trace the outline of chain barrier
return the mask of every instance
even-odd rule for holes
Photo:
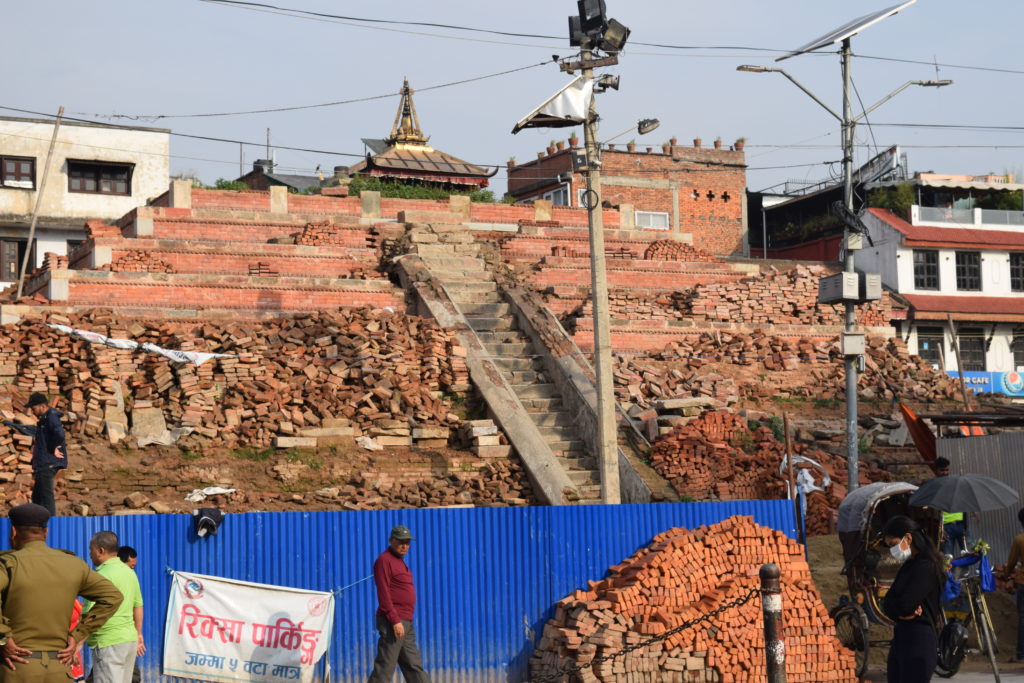
[[[595,658],[583,664],[570,668],[561,670],[536,678],[531,678],[527,683],[547,683],[560,680],[565,677],[604,662],[612,660],[656,642],[664,640],[682,631],[712,619],[731,609],[741,606],[749,602],[756,596],[766,592],[761,588],[753,588],[747,593],[709,612],[691,620],[682,623],[665,632],[607,655]]]

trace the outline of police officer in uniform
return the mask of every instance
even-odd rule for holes
[[[1,683],[66,683],[70,680],[68,669],[77,645],[108,620],[123,600],[121,593],[112,583],[88,567],[85,562],[72,553],[48,547],[46,543],[49,512],[40,505],[28,503],[13,508],[8,512],[11,523],[10,544],[13,550],[0,554],[0,656],[4,662],[0,672]],[[78,595],[96,603],[69,635],[69,628],[73,602]]]

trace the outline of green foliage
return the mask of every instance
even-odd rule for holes
[[[772,416],[769,421],[768,425],[776,439],[781,442],[785,441],[784,421],[777,416]]]
[[[318,457],[315,453],[301,452],[294,450],[289,450],[286,454],[286,461],[289,463],[300,463],[305,465],[314,470],[319,470],[324,466],[325,462],[322,458]]]
[[[267,448],[260,450],[250,447],[246,447],[238,450],[234,451],[233,455],[237,458],[257,462],[265,462],[269,460],[273,457],[275,452],[273,448]]]
[[[349,186],[349,196],[359,196],[362,191],[378,191],[383,198],[423,199],[434,200],[444,200],[454,195],[469,196],[472,202],[485,203],[492,203],[496,201],[492,190],[477,190],[470,193],[454,190],[449,187],[400,183],[384,180],[374,177],[357,175],[353,177]]]
[[[695,500],[692,496],[686,495],[683,495],[679,496],[679,502],[690,503],[695,502]]]
[[[858,452],[860,455],[864,455],[870,452],[871,446],[869,439],[865,436],[866,437],[861,437],[858,441]]]
[[[218,178],[215,183],[212,189],[238,191],[244,191],[250,189],[244,182],[236,180],[229,180],[222,178]]]
[[[804,240],[836,234],[842,231],[842,224],[836,217],[829,215],[811,216],[799,222],[788,221],[780,228],[775,231],[773,239],[779,241]]]
[[[978,195],[975,204],[977,208],[993,210],[1012,211],[1020,211],[1024,210],[1022,206],[1022,197],[1020,192],[992,191]]]
[[[195,452],[191,450],[186,448],[181,451],[181,456],[183,460],[190,461],[195,461],[200,459],[204,457],[204,454],[201,452]]]
[[[868,197],[868,203],[869,207],[888,209],[898,216],[906,220],[910,220],[910,206],[916,203],[916,196],[913,184],[908,183],[895,186],[881,187],[869,192]]]
[[[502,202],[510,205],[516,203],[516,198],[509,194],[505,194],[502,199]]]

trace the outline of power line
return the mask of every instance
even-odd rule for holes
[[[75,114],[103,118],[155,121],[161,119],[180,118],[200,118],[272,113],[329,107],[385,99],[401,95],[399,91],[384,94],[323,103],[239,111],[206,113],[137,115],[119,114],[104,115],[85,112],[71,112]],[[550,64],[553,60],[546,60],[525,66],[483,75],[415,89],[416,93],[440,89],[506,75]],[[221,2],[225,0],[200,0],[204,2]]]

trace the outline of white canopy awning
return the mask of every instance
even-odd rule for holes
[[[594,80],[579,76],[557,92],[519,121],[512,130],[513,135],[525,128],[553,128],[574,126],[585,122],[593,94]]]

